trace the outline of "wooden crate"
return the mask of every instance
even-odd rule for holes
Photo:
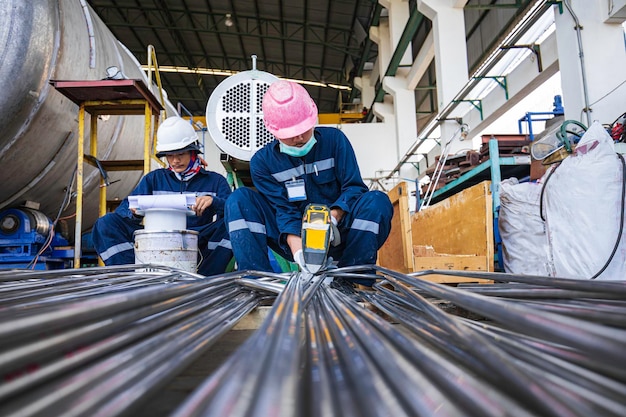
[[[406,182],[401,182],[393,189],[388,194],[393,206],[394,214],[393,214],[391,231],[389,236],[384,245],[379,249],[378,256],[378,264],[383,267],[404,273],[408,273],[413,272],[414,268],[413,262],[411,224],[408,203],[408,188]]]
[[[466,189],[448,198],[413,215],[411,219],[412,242],[414,246],[431,246],[436,253],[417,253],[414,260],[414,271],[433,269],[493,272],[494,268],[494,246],[492,201],[490,187],[490,181],[485,181]],[[440,275],[423,278],[438,282],[477,282],[480,280]]]

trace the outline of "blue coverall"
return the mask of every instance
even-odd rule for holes
[[[145,195],[195,193],[197,197],[209,195],[213,197],[212,205],[200,216],[187,216],[187,229],[198,231],[198,246],[203,260],[198,267],[198,274],[209,276],[224,272],[233,255],[231,245],[224,221],[224,208],[226,199],[231,195],[231,190],[225,178],[220,174],[202,169],[188,181],[180,181],[173,172],[167,169],[158,169],[145,175],[130,195]],[[142,228],[141,217],[133,215],[129,207],[128,199],[124,199],[115,211],[99,218],[93,226],[92,235],[95,248],[105,265],[114,265],[131,264],[135,262],[133,235],[135,231]]]
[[[294,260],[286,241],[288,234],[300,236],[304,211],[308,203],[324,204],[331,208],[338,207],[346,213],[338,225],[341,236],[341,245],[330,248],[329,255],[338,261],[338,267],[376,263],[377,251],[384,243],[390,232],[393,207],[386,194],[379,191],[369,191],[362,179],[353,149],[346,136],[339,129],[328,127],[318,127],[313,131],[317,142],[305,157],[293,157],[280,152],[277,139],[268,144],[254,155],[249,164],[253,183],[258,192],[245,188],[236,189],[226,204],[225,215],[236,261],[240,270],[273,271],[267,253],[268,246],[286,259]],[[300,201],[290,201],[286,187],[295,180],[303,180],[307,198]]]

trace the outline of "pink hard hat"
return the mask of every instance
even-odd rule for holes
[[[271,84],[263,98],[262,105],[265,126],[277,139],[285,139],[295,137],[307,131],[316,125],[318,116],[317,107],[305,88],[298,84],[290,81],[279,80]]]

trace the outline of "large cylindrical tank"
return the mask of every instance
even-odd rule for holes
[[[75,197],[64,208],[62,206],[68,189],[72,189],[72,181],[77,160],[78,106],[50,86],[49,80],[99,80],[106,77],[106,68],[117,65],[128,78],[148,80],[137,60],[115,38],[84,0],[1,0],[0,5],[0,120],[0,208],[23,205],[25,201],[38,202],[40,211],[54,220],[61,209],[63,217],[75,214]],[[144,118],[140,116],[112,116],[98,122],[98,158],[102,160],[131,159],[142,159]],[[88,230],[98,216],[99,171],[85,164],[83,223],[83,230]],[[111,181],[120,180],[107,188],[107,199],[121,199],[127,196],[141,177],[141,171],[116,172],[109,173]],[[86,117],[86,152],[89,146],[89,117]],[[168,116],[174,113],[173,107],[167,102]]]

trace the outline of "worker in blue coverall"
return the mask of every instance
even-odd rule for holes
[[[233,255],[223,216],[225,201],[231,194],[231,190],[226,180],[222,175],[204,169],[197,134],[189,122],[175,115],[166,119],[159,127],[157,133],[157,158],[166,157],[169,166],[150,172],[143,177],[131,195],[143,195],[196,193],[196,203],[190,208],[195,212],[196,216],[187,216],[187,229],[198,232],[198,245],[201,257],[201,262],[198,267],[198,274],[209,276],[224,272]],[[133,237],[135,231],[144,228],[141,224],[142,217],[137,215],[135,209],[130,209],[127,197],[122,202],[115,211],[98,219],[92,229],[93,244],[105,265],[135,264]]]
[[[338,261],[337,267],[376,264],[378,249],[383,245],[390,232],[393,207],[387,195],[379,191],[369,191],[362,179],[352,146],[341,130],[331,127],[316,127],[318,114],[316,104],[301,85],[281,80],[271,84],[263,98],[262,107],[265,126],[277,139],[256,152],[250,162],[251,177],[258,193],[249,188],[238,188],[226,203],[225,215],[235,257],[239,270],[273,271],[266,251],[268,246],[288,260],[293,260],[302,268],[306,268],[302,250],[301,228],[305,207],[310,203],[326,205],[330,208],[333,234],[329,256]],[[358,279],[358,283],[372,286],[372,279]]]

